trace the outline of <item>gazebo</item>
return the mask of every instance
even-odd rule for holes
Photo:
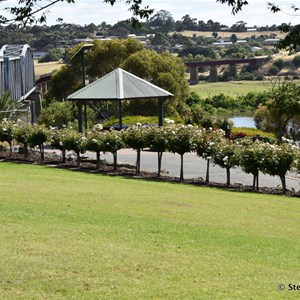
[[[104,101],[111,100],[118,101],[119,111],[119,128],[122,129],[122,100],[135,100],[140,101],[144,99],[158,99],[158,121],[159,126],[163,126],[163,104],[164,100],[174,96],[171,93],[120,68],[118,68],[99,79],[73,93],[66,98],[68,100],[77,102],[78,108],[78,128],[79,132],[82,132],[82,105],[87,102],[92,101]]]

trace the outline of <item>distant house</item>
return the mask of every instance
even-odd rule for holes
[[[237,40],[236,43],[239,44],[240,44],[244,45],[248,43],[247,40]]]
[[[275,38],[269,38],[271,39],[266,39],[262,42],[266,45],[273,45],[277,44],[280,40],[281,39]]]
[[[251,51],[254,53],[260,50],[262,50],[262,48],[261,47],[253,46],[255,47],[251,47]]]
[[[232,46],[232,42],[215,42],[211,45],[214,47],[220,47],[225,48],[230,46],[231,44]]]
[[[255,32],[258,30],[255,28],[247,28],[247,32]]]

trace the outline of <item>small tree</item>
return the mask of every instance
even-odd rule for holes
[[[117,168],[117,151],[125,147],[125,144],[122,138],[122,132],[118,131],[111,129],[113,130],[103,132],[103,152],[108,152],[113,154],[114,162],[114,170],[118,169]]]
[[[70,151],[74,151],[76,153],[77,159],[77,167],[80,167],[80,153],[84,153],[86,144],[86,137],[81,133],[79,133],[73,130],[74,129],[69,129],[71,130],[68,130],[66,135],[65,140],[66,149]]]
[[[261,142],[258,140],[254,141],[256,142],[252,142],[246,145],[241,145],[239,148],[239,163],[244,172],[249,173],[253,175],[253,187],[252,185],[253,190],[258,190],[259,188],[259,172],[262,167],[262,162],[264,161],[265,151],[265,144]]]
[[[146,146],[152,149],[153,150],[157,151],[158,155],[158,177],[160,177],[161,173],[161,165],[163,153],[164,152],[166,151],[168,146],[167,133],[168,132],[165,127],[148,127],[146,131]]]
[[[10,154],[12,157],[12,144],[14,137],[14,125],[16,124],[12,123],[14,122],[8,121],[5,117],[0,124],[0,142],[6,142],[9,144],[10,150]]]
[[[237,165],[238,165],[238,157],[236,149],[236,145],[230,140],[226,139],[223,139],[223,140],[216,144],[215,151],[213,151],[212,159],[214,163],[218,165],[222,168],[225,168],[227,177],[226,184],[228,186],[230,186],[230,170]]]
[[[129,127],[128,129],[123,131],[123,139],[126,145],[127,146],[136,150],[137,151],[136,170],[136,174],[140,174],[140,165],[141,149],[145,148],[146,144],[146,128],[144,127],[139,123],[135,126]]]
[[[19,125],[15,128],[14,135],[15,140],[19,143],[24,147],[24,154],[26,158],[28,155],[28,147],[31,135],[33,130],[31,125],[25,124],[27,125],[17,124]]]
[[[86,146],[86,150],[92,151],[96,153],[96,162],[97,160],[96,168],[99,169],[100,165],[100,152],[104,150],[103,134],[102,130],[103,128],[101,124],[97,124],[93,126],[92,131],[88,133],[87,137]]]
[[[265,144],[264,155],[264,159],[262,163],[262,171],[273,176],[279,176],[282,184],[282,189],[284,196],[287,192],[286,183],[286,173],[291,170],[295,162],[296,158],[296,149],[298,149],[296,146],[285,143],[279,145],[275,145]]]
[[[196,128],[191,125],[186,125],[188,126],[181,126],[173,127],[173,126],[168,128],[168,149],[170,152],[179,154],[181,159],[180,175],[180,179],[182,182],[184,178],[183,175],[183,157],[185,153],[191,152],[195,150],[195,144],[193,143],[194,137],[196,133]]]
[[[29,140],[28,140],[30,147],[35,148],[33,147],[38,146],[40,151],[41,157],[41,161],[44,161],[44,143],[47,141],[49,134],[48,130],[42,125],[33,125],[32,128],[31,135],[29,136]]]
[[[211,159],[213,154],[215,150],[216,144],[220,142],[222,139],[224,135],[224,131],[222,130],[212,131],[212,129],[206,130],[204,127],[204,129],[197,131],[196,135],[194,136],[194,140],[195,148],[197,155],[205,159],[207,163],[206,176],[206,182],[209,182],[209,168]]]
[[[62,162],[65,163],[66,159],[66,155],[67,147],[66,143],[68,131],[69,129],[66,128],[58,129],[54,127],[50,127],[50,143],[53,148],[61,150],[62,154]]]

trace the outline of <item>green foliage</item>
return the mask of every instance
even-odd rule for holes
[[[285,177],[287,172],[291,170],[295,162],[296,154],[297,150],[299,153],[299,148],[289,144],[284,143],[280,145],[276,145],[264,144],[264,151],[263,149],[264,156],[262,162],[262,167],[261,165],[262,172],[269,174],[273,176],[279,176],[281,180],[282,184],[283,193],[286,194],[286,184]]]
[[[280,70],[276,65],[272,65],[274,66],[271,66],[269,70],[269,74],[273,76],[278,74]]]
[[[298,68],[299,66],[300,68],[300,56],[298,55],[297,55],[293,58],[292,62],[294,66]]]
[[[27,125],[19,124],[19,126],[15,128],[14,133],[14,137],[16,141],[22,145],[25,149],[27,152],[27,147],[28,147],[31,135],[33,130],[31,125],[25,124]]]
[[[10,121],[9,121],[5,118],[1,121],[0,126],[0,142],[6,142],[10,144],[12,143],[14,136],[14,129],[15,125],[14,122]]]
[[[0,120],[6,118],[9,120],[16,120],[20,114],[20,111],[18,111],[22,108],[23,104],[20,101],[12,100],[10,95],[9,92],[6,92],[0,96]]]
[[[136,125],[132,126],[127,129],[123,131],[122,137],[127,147],[135,149],[141,149],[145,147],[146,145],[146,131],[147,129],[140,124],[139,123]]]
[[[38,146],[40,150],[41,155],[41,159],[43,162],[44,158],[44,144],[47,140],[49,135],[49,131],[42,125],[33,125],[32,128],[31,133],[28,140],[29,144],[30,147],[33,148],[36,146]]]
[[[284,67],[285,63],[283,59],[277,59],[273,64],[273,66],[275,66],[280,70]]]
[[[47,62],[58,61],[62,58],[62,53],[60,49],[56,48],[54,49],[49,49],[45,55],[39,59],[39,63],[43,63]]]
[[[51,77],[49,92],[48,95],[49,98],[54,98],[59,101],[63,101],[65,99],[72,93],[80,88],[82,84],[78,74],[79,69],[71,68],[70,66],[66,65],[62,67]]]
[[[180,125],[182,126],[170,127],[168,129],[168,149],[170,152],[179,154],[181,157],[181,159],[180,180],[183,180],[183,155],[186,153],[194,151],[195,147],[195,146],[194,142],[193,144],[194,136],[196,133],[196,128],[191,125],[186,125],[188,126]]]
[[[175,115],[183,109],[184,101],[188,94],[188,84],[185,78],[186,67],[182,60],[166,52],[159,54],[157,52],[150,50],[142,50],[130,56],[123,65],[124,69],[170,92],[175,96],[170,99],[167,99],[164,103],[164,109],[166,116]],[[143,103],[132,101],[128,102],[127,110],[129,111],[136,106],[144,105]],[[149,108],[152,115],[154,108],[157,112],[157,101],[152,101],[153,105]],[[149,115],[149,113],[145,107],[143,107],[144,114]]]
[[[69,101],[60,102],[54,101],[46,108],[42,110],[40,114],[38,119],[39,123],[44,125],[47,127],[51,127],[49,126],[60,128],[64,128],[62,127],[67,126],[71,123],[73,123],[76,118],[76,109],[75,104]]]
[[[277,83],[269,93],[269,101],[266,102],[266,105],[259,107],[254,116],[257,127],[258,128],[265,131],[270,131],[276,134],[277,138],[280,140],[282,136],[289,137],[289,126],[294,123],[290,123],[300,115],[300,85],[293,82],[285,81],[281,83]],[[294,136],[296,133],[294,131]]]

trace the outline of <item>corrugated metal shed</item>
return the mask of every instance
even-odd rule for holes
[[[164,98],[173,96],[173,94],[138,77],[118,67],[117,69],[90,84],[75,92],[67,97],[68,100],[113,100],[134,99],[157,98]]]

